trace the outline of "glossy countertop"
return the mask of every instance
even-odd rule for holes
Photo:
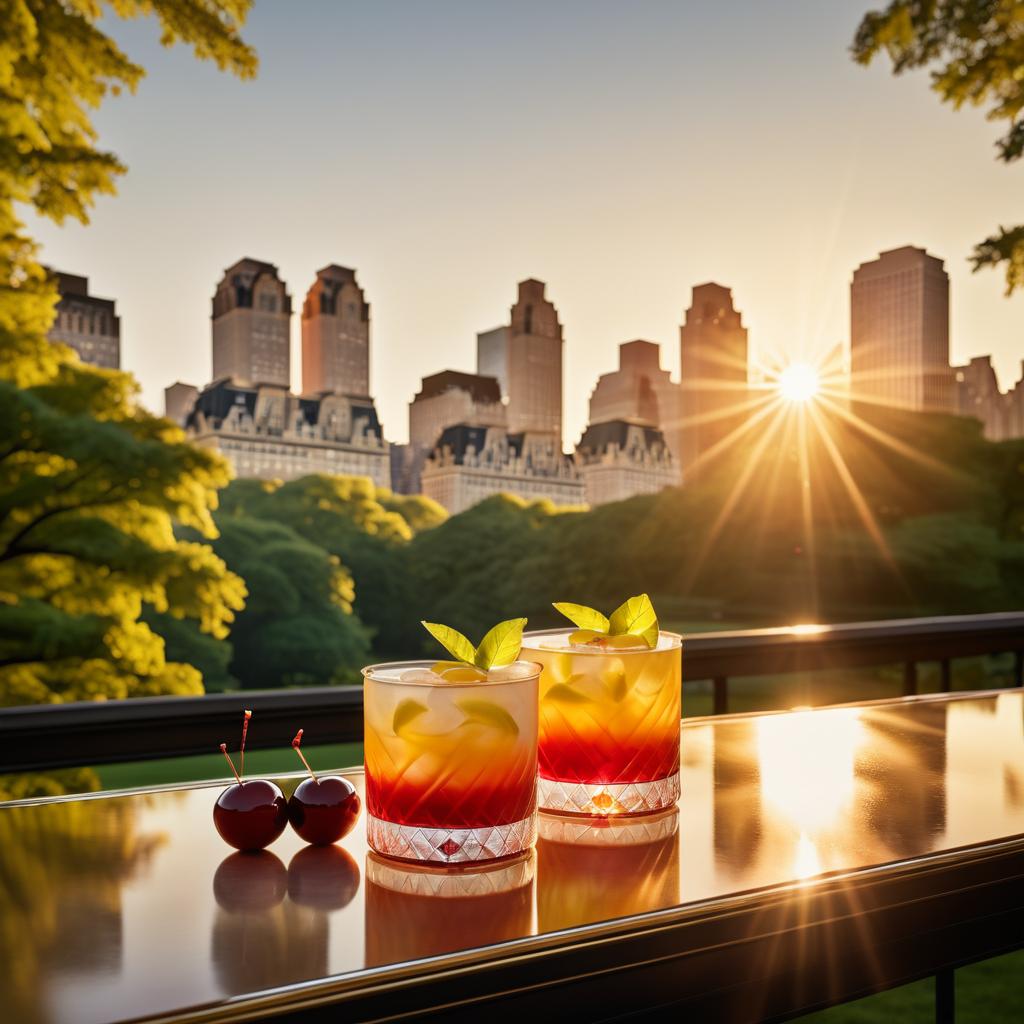
[[[542,815],[536,852],[481,870],[418,869],[377,858],[366,849],[362,823],[335,848],[309,849],[289,830],[263,855],[240,855],[227,848],[212,827],[212,807],[222,784],[0,805],[0,1015],[7,1024],[26,1022],[107,1022],[173,1015],[233,1004],[257,993],[337,977],[385,979],[411,962],[558,932],[577,936],[598,923],[694,905],[699,912],[735,895],[785,885],[813,886],[819,876],[902,862],[921,862],[950,851],[1024,836],[1024,699],[1019,689],[980,694],[914,698],[814,710],[687,721],[682,728],[682,795],[679,808],[656,816],[598,822]],[[288,792],[302,776],[279,780]],[[361,789],[361,772],[346,772]]]

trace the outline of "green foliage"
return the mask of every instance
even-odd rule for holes
[[[353,581],[337,558],[280,523],[220,514],[218,520],[220,535],[213,543],[215,552],[246,582],[249,597],[231,632],[232,651],[230,674],[248,688],[266,688],[297,684],[312,685],[355,680],[370,656],[368,633],[352,613]]]
[[[425,613],[404,616],[400,610],[415,607],[413,580],[408,570],[407,548],[417,531],[428,530],[446,518],[443,510],[428,498],[397,496],[362,477],[312,475],[286,483],[245,480],[234,481],[220,497],[224,511],[242,517],[256,517],[281,523],[338,558],[351,573],[355,586],[355,609],[362,622],[373,632],[375,650],[388,654],[414,648],[419,641],[417,623]]]
[[[895,74],[931,66],[932,88],[957,110],[965,104],[987,107],[987,119],[1009,124],[997,147],[1002,161],[1015,161],[1024,154],[1024,79],[1019,72],[1024,63],[1024,3],[1019,0],[974,0],[969,4],[959,0],[894,0],[884,10],[868,12],[860,24],[851,50],[856,61],[867,65],[882,51],[890,58]],[[1005,264],[1007,294],[1024,285],[1024,226],[1005,228],[976,246],[972,259],[974,269]]]

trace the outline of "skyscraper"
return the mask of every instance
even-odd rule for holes
[[[680,330],[681,376],[681,428],[676,432],[677,440],[669,446],[680,455],[684,479],[697,461],[739,426],[747,414],[745,405],[748,400],[748,333],[742,322],[741,314],[735,309],[730,288],[713,283],[706,283],[693,288],[691,304]]]
[[[247,257],[226,269],[212,300],[213,379],[230,378],[244,385],[268,384],[288,387],[290,383],[290,331],[291,299],[274,265]]]
[[[619,345],[619,370],[600,375],[590,399],[589,424],[596,424],[619,420],[660,429],[671,442],[679,430],[679,387],[671,381],[669,372],[660,367],[660,348],[656,343],[637,340]]]
[[[305,299],[301,322],[303,391],[308,394],[331,392],[362,396],[369,395],[369,354],[370,308],[352,270],[334,264],[320,270]]]
[[[120,321],[116,314],[114,301],[97,297],[89,294],[87,277],[55,271],[53,275],[60,295],[53,324],[48,335],[50,340],[66,344],[75,350],[83,361],[102,368],[120,369]]]
[[[562,329],[555,307],[545,296],[545,283],[532,279],[519,283],[517,303],[511,308],[510,323],[503,338],[499,331],[492,331],[478,337],[478,366],[486,366],[488,375],[505,381],[503,388],[508,404],[508,428],[510,433],[528,432],[553,434],[562,444]]]
[[[953,379],[949,364],[949,281],[941,260],[922,249],[909,246],[881,253],[878,259],[861,264],[854,273],[851,288],[851,397],[917,410],[951,411],[953,404]]]
[[[508,361],[507,356],[509,327],[503,326],[477,333],[477,375],[495,378],[498,382],[502,399],[508,399]]]

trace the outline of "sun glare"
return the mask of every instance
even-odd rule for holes
[[[819,376],[815,368],[806,363],[793,363],[784,369],[778,377],[778,389],[783,398],[792,402],[807,402],[815,396],[819,389]]]

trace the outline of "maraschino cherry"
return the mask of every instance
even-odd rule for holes
[[[353,785],[345,778],[338,776],[317,777],[300,749],[303,730],[299,729],[291,744],[311,776],[299,784],[288,802],[288,816],[294,830],[306,842],[315,846],[331,845],[349,833],[358,817],[361,803]]]
[[[238,783],[222,791],[216,802],[213,813],[215,827],[225,841],[239,850],[247,852],[262,850],[281,835],[288,821],[288,808],[281,790],[270,781],[259,779],[245,781],[236,769],[224,742],[220,747]],[[246,709],[243,720],[241,751],[240,755],[243,774],[245,739],[252,712]]]

